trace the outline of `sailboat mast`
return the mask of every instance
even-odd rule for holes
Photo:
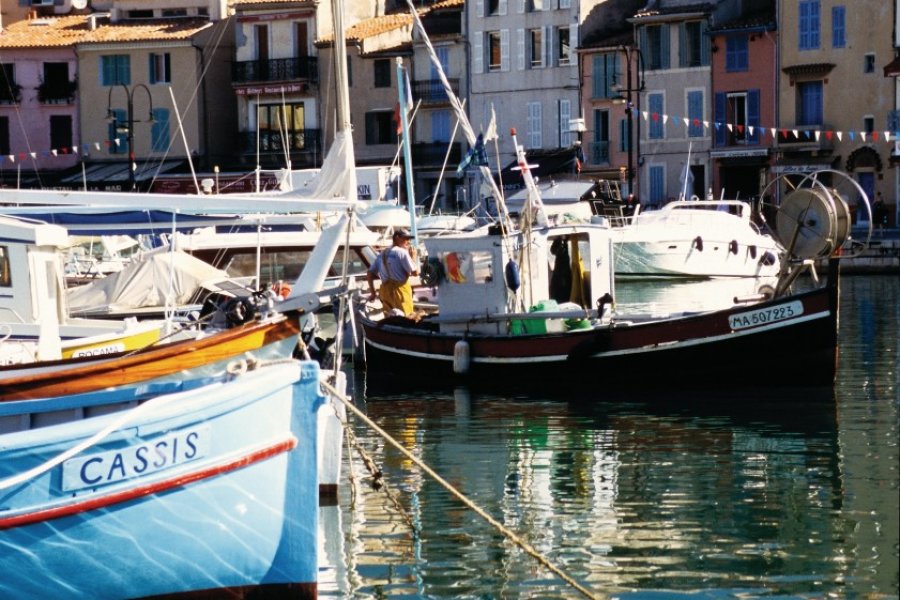
[[[418,243],[412,164],[411,157],[411,142],[407,112],[407,100],[411,95],[411,91],[405,88],[408,80],[405,76],[405,72],[402,62],[402,58],[396,58],[398,91],[399,95],[398,104],[398,110],[401,123],[401,142],[403,151],[408,209],[410,216],[410,232],[414,239],[414,244]]]
[[[344,178],[344,195],[346,200],[353,201],[358,200],[356,169],[350,118],[349,83],[347,68],[347,55],[344,20],[343,0],[331,0],[334,26],[334,58],[335,78],[337,85],[336,101],[337,117],[337,133],[334,143],[345,143],[344,154],[347,164],[346,174]]]

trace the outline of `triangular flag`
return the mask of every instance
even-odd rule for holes
[[[642,115],[644,120],[647,121],[648,119],[648,111],[642,111],[641,113]]]
[[[15,161],[15,155],[11,154],[9,155],[8,156],[10,161],[14,163]]]
[[[97,151],[100,151],[101,147],[99,142],[95,142],[94,144]],[[109,144],[107,140],[107,142],[107,147]]]
[[[491,103],[491,117],[487,129],[484,134],[484,141],[486,142],[499,138],[496,125],[496,116],[493,103]]]
[[[855,132],[849,130],[848,135],[851,141],[855,141]]]
[[[836,134],[838,138],[839,141],[841,141],[843,135],[841,131],[837,131]]]
[[[771,128],[771,135],[773,139],[777,137],[777,132],[776,128]]]
[[[704,119],[703,124],[705,129],[708,129],[709,127],[709,122],[705,120]]]
[[[885,131],[884,134],[884,138],[886,142],[890,141],[890,133],[889,131]]]
[[[833,136],[833,132],[831,130],[827,130],[825,133],[826,139],[830,141],[831,140]]]
[[[56,149],[52,149],[51,152],[53,156],[58,156],[58,151]]]
[[[683,120],[685,127],[688,127],[690,122],[688,118],[683,118]]]
[[[792,130],[794,137],[799,139],[799,133],[798,129],[794,129]]]
[[[37,152],[31,152],[30,155],[32,159],[36,159],[37,157]]]
[[[669,118],[667,114],[663,114],[662,119],[663,117],[663,123],[666,124],[667,124],[668,118]]]
[[[875,142],[878,140],[878,133],[877,131],[873,131],[872,133],[871,131],[872,141]]]
[[[820,131],[818,130],[817,129],[814,133],[814,134],[816,141],[819,141],[820,137]]]
[[[754,134],[754,126],[748,126],[749,133],[752,137]]]
[[[727,126],[727,128],[729,132],[733,132],[733,125],[730,123],[728,123]]]

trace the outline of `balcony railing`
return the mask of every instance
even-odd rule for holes
[[[423,104],[438,104],[449,103],[448,97],[440,79],[432,79],[430,80],[417,80],[412,83],[412,92],[414,100],[421,99]],[[447,79],[455,96],[459,96],[459,78]]]
[[[245,83],[275,81],[305,80],[314,83],[318,83],[318,59],[314,57],[297,57],[291,58],[235,62],[233,66],[233,83]]]
[[[42,82],[37,88],[37,93],[38,101],[43,104],[68,104],[73,102],[75,98],[77,87],[77,81],[62,80],[53,80]]]
[[[260,131],[257,140],[257,132],[253,131],[240,132],[241,142],[240,149],[243,154],[251,155],[256,153],[258,141],[260,154],[283,154],[285,142],[290,153],[321,153],[321,129],[304,129],[291,132],[283,136],[280,131]]]
[[[609,164],[610,160],[610,152],[609,141],[596,141],[588,143],[589,157],[590,163],[596,165]]]
[[[421,143],[413,143],[411,148],[412,162],[418,165],[428,165],[441,166],[443,163],[448,151],[448,142],[425,142]],[[462,159],[461,144],[457,142],[450,145],[450,153],[448,161],[448,165],[457,166]]]

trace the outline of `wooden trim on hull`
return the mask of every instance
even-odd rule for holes
[[[0,401],[33,399],[91,392],[121,385],[126,385],[169,375],[240,355],[267,345],[299,334],[299,325],[296,319],[283,316],[276,318],[249,324],[219,332],[204,338],[173,343],[122,356],[117,358],[68,367],[61,361],[59,369],[26,375],[0,379]]]

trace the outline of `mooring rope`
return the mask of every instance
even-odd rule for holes
[[[351,399],[328,383],[323,381],[322,385],[336,398],[345,404],[350,411],[376,432],[387,442],[394,447],[431,477],[466,506],[486,521],[510,540],[569,585],[589,599],[599,598],[592,591],[582,585],[572,577],[555,565],[546,557],[512,531],[496,520],[419,459],[385,431],[376,424],[354,405]]]

